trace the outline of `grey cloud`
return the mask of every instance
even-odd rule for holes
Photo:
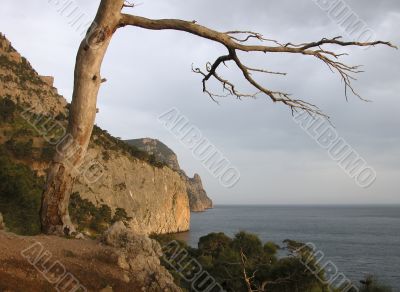
[[[307,57],[282,55],[266,55],[243,56],[249,64],[289,72],[288,77],[258,77],[272,88],[287,91],[318,105],[331,116],[338,132],[373,165],[378,169],[379,181],[369,190],[359,189],[314,141],[293,122],[289,110],[280,105],[275,105],[266,98],[239,101],[232,98],[221,99],[219,106],[201,92],[201,78],[190,72],[191,64],[202,65],[226,52],[221,46],[181,32],[156,32],[133,28],[126,28],[115,35],[101,72],[109,81],[102,87],[99,99],[100,113],[96,122],[115,135],[125,138],[149,136],[163,140],[177,152],[183,166],[190,173],[199,172],[216,202],[257,203],[400,203],[399,191],[400,159],[398,149],[400,145],[399,51],[379,47],[365,51],[353,49],[346,62],[353,64],[364,64],[366,72],[354,84],[365,97],[373,99],[374,103],[365,103],[352,96],[346,103],[343,86],[338,76],[332,74],[325,65]],[[300,42],[341,35],[343,31],[311,0],[251,0],[169,0],[151,0],[128,12],[155,18],[173,17],[194,20],[222,31],[233,29],[251,29],[278,40]],[[81,38],[46,0],[39,5],[30,1],[18,1],[4,0],[0,13],[0,28],[42,74],[54,74],[60,91],[68,98],[71,94],[75,54]],[[222,188],[202,167],[179,142],[157,123],[157,115],[174,106],[178,107],[242,172],[242,179],[236,188],[229,190]],[[400,44],[400,2],[396,0],[369,1],[353,0],[347,2],[360,17],[374,29],[379,37]],[[91,18],[95,14],[98,1],[78,0],[79,7]],[[246,88],[241,76],[235,71],[223,70],[224,74]]]

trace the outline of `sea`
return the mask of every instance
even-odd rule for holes
[[[400,205],[386,206],[269,206],[259,205],[255,206],[218,205],[204,213],[192,213],[190,232],[178,234],[178,238],[184,240],[193,247],[197,247],[199,238],[212,232],[223,232],[231,236],[242,230],[257,234],[264,242],[271,241],[283,246],[282,242],[287,239],[314,244],[323,255],[322,263],[332,261],[341,273],[356,283],[367,275],[374,275],[383,283],[392,287],[394,292],[400,292]]]

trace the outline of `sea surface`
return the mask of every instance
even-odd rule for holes
[[[368,274],[376,275],[381,282],[388,284],[392,287],[394,292],[400,292],[400,206],[246,206],[233,206],[221,205],[203,213],[192,213],[190,232],[179,234],[179,238],[185,240],[191,245],[196,247],[200,237],[212,232],[223,232],[231,236],[239,231],[243,230],[258,234],[263,241],[273,241],[280,245],[284,239],[290,239],[306,243],[310,242],[316,245],[317,249],[324,253],[324,262],[330,260],[351,280],[358,281]]]

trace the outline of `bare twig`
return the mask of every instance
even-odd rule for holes
[[[312,115],[322,116],[329,119],[317,106],[301,99],[294,98],[289,94],[284,92],[272,90],[262,85],[251,76],[251,72],[255,72],[267,74],[286,75],[285,73],[253,68],[244,65],[238,56],[237,52],[289,53],[315,57],[323,62],[333,72],[338,73],[344,83],[346,100],[349,91],[362,100],[367,101],[359,95],[352,85],[352,81],[356,80],[354,75],[362,72],[359,65],[353,66],[339,61],[340,57],[348,54],[344,53],[337,53],[325,49],[323,45],[334,45],[340,47],[352,46],[359,47],[382,45],[397,49],[397,47],[389,42],[380,41],[368,42],[350,42],[342,41],[340,37],[335,37],[330,39],[324,38],[319,41],[299,44],[294,44],[290,43],[282,44],[275,40],[264,38],[261,34],[251,31],[235,31],[219,32],[198,24],[194,22],[175,19],[164,19],[154,20],[132,15],[122,14],[120,26],[130,25],[147,29],[156,30],[173,30],[184,31],[219,43],[225,46],[228,51],[228,55],[221,56],[213,63],[206,64],[206,71],[203,71],[199,68],[192,68],[193,72],[197,73],[202,75],[203,92],[207,94],[216,102],[216,98],[232,95],[240,99],[246,97],[255,98],[258,94],[262,93],[269,97],[274,103],[281,103],[289,107],[293,113],[294,111],[303,110]],[[238,91],[233,83],[220,76],[217,71],[220,65],[227,62],[234,62],[243,74],[244,78],[258,91],[255,93],[242,93]],[[216,94],[207,89],[207,82],[212,78],[221,83],[223,89],[227,94]],[[252,45],[247,43],[250,39],[254,39],[264,42],[269,42],[273,44],[272,46],[264,45]]]

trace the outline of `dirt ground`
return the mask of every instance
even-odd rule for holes
[[[103,245],[95,241],[87,240],[66,239],[53,236],[44,236],[24,237],[0,231],[0,292],[28,292],[67,291],[102,291],[106,292],[113,291],[143,291],[135,283],[134,277],[125,273],[116,263],[117,259],[111,248]]]

